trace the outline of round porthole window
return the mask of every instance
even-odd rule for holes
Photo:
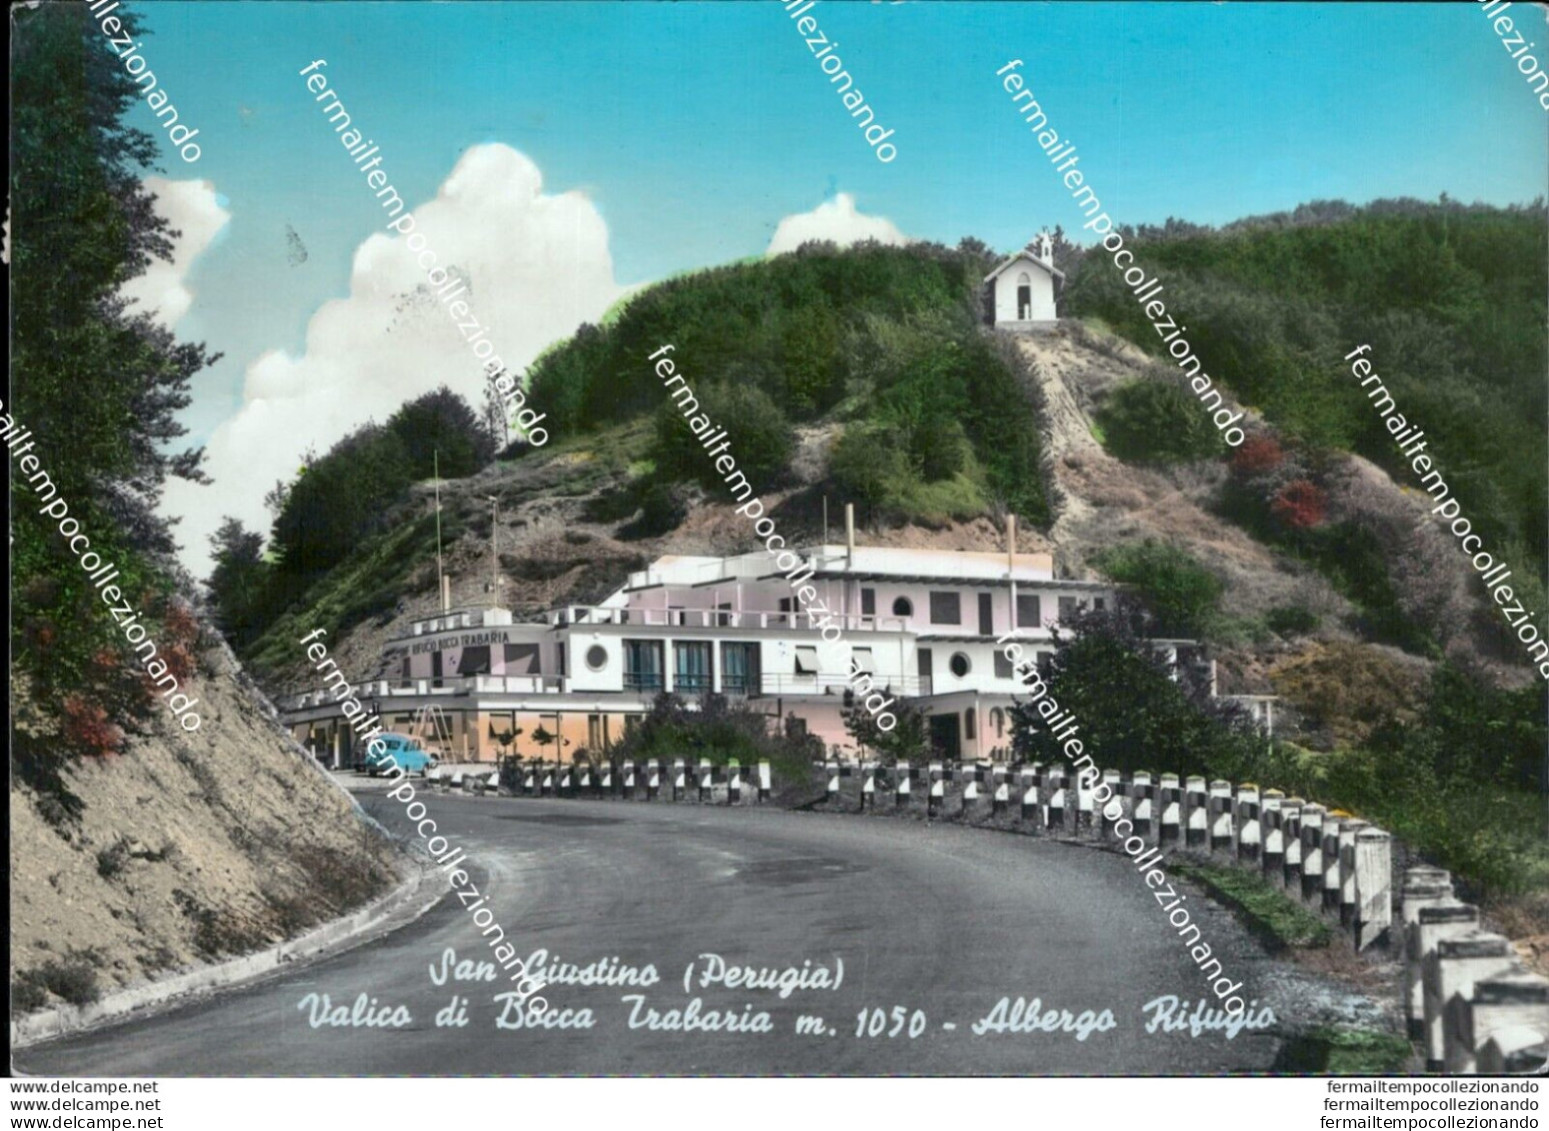
[[[608,651],[599,644],[594,644],[586,652],[586,663],[591,670],[599,671],[606,667],[608,660]]]
[[[894,602],[892,608],[893,615],[899,617],[911,617],[913,611],[911,601],[906,597],[898,597]]]
[[[971,669],[970,659],[965,654],[960,652],[954,654],[949,661],[949,668],[953,675],[959,678],[966,677]]]

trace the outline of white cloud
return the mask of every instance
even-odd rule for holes
[[[207,180],[174,181],[152,176],[145,179],[144,185],[155,197],[154,209],[180,234],[173,242],[172,260],[153,259],[145,273],[126,282],[120,289],[120,295],[131,302],[130,314],[148,311],[169,328],[175,325],[192,305],[193,295],[185,283],[192,264],[230,219],[230,214],[219,203],[214,184]]]
[[[891,221],[883,217],[867,216],[857,211],[853,194],[841,193],[809,212],[790,215],[781,220],[766,252],[769,257],[793,251],[803,243],[812,240],[832,241],[840,247],[846,247],[869,238],[884,244],[901,245],[911,242]]]
[[[371,417],[382,422],[404,402],[445,383],[477,408],[483,397],[484,370],[444,305],[433,294],[406,236],[389,231],[371,235],[355,252],[348,297],[326,302],[310,319],[302,356],[270,350],[247,366],[243,407],[216,428],[207,447],[206,469],[215,482],[208,488],[177,480],[168,484],[162,509],[183,519],[177,530],[185,562],[198,577],[208,574],[208,539],[226,513],[267,534],[270,520],[261,499],[277,480],[293,478],[307,446],[322,450]],[[502,144],[471,148],[457,163],[434,199],[414,209],[414,232],[423,233],[437,261],[468,281],[464,297],[510,371],[519,373],[546,346],[601,316],[624,291],[614,280],[606,223],[582,193],[543,194],[541,170],[526,156]]]

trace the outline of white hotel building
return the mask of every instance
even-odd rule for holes
[[[996,639],[1015,629],[1026,654],[1044,661],[1054,648],[1050,629],[1083,605],[1101,607],[1114,598],[1111,585],[1055,578],[1050,555],[944,551],[823,545],[802,552],[813,586],[843,633],[831,644],[800,610],[794,588],[763,550],[731,558],[664,556],[598,605],[553,608],[540,623],[516,623],[505,609],[451,612],[412,624],[410,634],[387,642],[383,668],[391,678],[355,682],[359,699],[393,731],[421,734],[426,745],[452,761],[492,761],[508,749],[532,759],[606,751],[662,690],[677,692],[691,704],[706,690],[745,700],[770,716],[770,726],[804,728],[831,749],[854,750],[840,715],[852,661],[891,693],[914,699],[930,714],[933,743],[944,757],[985,758],[1011,747],[1009,708],[1021,686]],[[292,733],[330,765],[353,766],[363,752],[331,693],[318,689],[280,704]],[[540,727],[561,740],[541,748],[531,738]],[[522,732],[508,748],[497,737],[518,727]],[[1166,642],[1173,659],[1186,642]]]

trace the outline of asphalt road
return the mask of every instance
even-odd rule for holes
[[[1146,1032],[1157,998],[1177,994],[1188,1012],[1209,990],[1139,874],[1120,855],[1028,837],[881,819],[663,803],[432,797],[430,815],[470,853],[466,868],[523,957],[539,949],[580,967],[608,957],[638,968],[653,964],[661,981],[651,987],[550,985],[543,993],[554,1009],[591,1010],[592,1028],[500,1029],[506,980],[437,981],[447,949],[475,962],[492,954],[468,910],[451,893],[421,919],[385,938],[254,986],[140,1021],[20,1051],[14,1061],[23,1072],[54,1075],[663,1074],[898,1074],[1193,1073],[1267,1069],[1279,1051],[1282,1023],[1236,1033]],[[1276,1013],[1276,966],[1224,912],[1195,892],[1187,905],[1229,974]],[[839,987],[779,991],[699,983],[716,953],[728,967],[826,969]],[[1038,1017],[1068,1009],[1073,1027],[1089,1009],[1087,1038],[1070,1031],[973,1032],[1002,999],[1039,999]],[[697,996],[704,1014],[728,1010],[739,1019],[767,1011],[770,1032],[656,1031],[630,1023],[684,1008]],[[332,1011],[364,994],[380,1008],[403,1005],[412,1021],[392,1028],[313,1026],[308,994],[327,995]],[[405,829],[396,804],[376,793],[364,803],[391,827]],[[463,1027],[435,1023],[455,993],[469,1002]],[[857,1014],[881,1009],[883,1033],[857,1036]],[[796,1032],[799,1015],[822,1018],[818,1032]],[[685,992],[685,968],[692,962],[696,982]]]

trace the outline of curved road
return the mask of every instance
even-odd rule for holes
[[[469,853],[468,871],[524,957],[538,949],[580,966],[610,957],[637,967],[654,964],[661,982],[649,988],[553,985],[543,992],[554,1007],[593,1011],[591,1029],[499,1029],[505,981],[432,981],[450,947],[463,959],[491,957],[470,915],[451,894],[416,922],[376,942],[248,987],[154,1017],[20,1051],[14,1061],[25,1072],[62,1075],[609,1074],[872,1074],[1179,1073],[1267,1069],[1281,1044],[1279,1024],[1237,1033],[1146,1032],[1148,1001],[1177,994],[1190,1011],[1207,988],[1137,871],[1122,856],[1040,839],[892,820],[663,803],[439,797],[427,798],[433,818]],[[1274,965],[1225,912],[1191,889],[1188,906],[1231,977],[1245,981],[1248,999],[1273,981]],[[782,1000],[776,990],[683,983],[688,963],[701,975],[709,952],[732,966],[843,970],[842,986],[798,990]],[[1040,999],[1041,1019],[1058,1010],[1114,1014],[1110,1031],[973,1032],[1003,998]],[[768,1012],[771,1033],[632,1029],[628,995],[642,995],[636,1017],[682,1009],[697,996],[703,1011]],[[313,993],[349,1007],[363,993],[383,1007],[403,1005],[413,1021],[393,1028],[312,1026],[304,1000]],[[437,1026],[436,1014],[456,993],[469,1001],[466,1026]],[[400,807],[377,792],[362,798],[368,809],[401,832]],[[881,1036],[856,1036],[857,1012],[878,1008],[887,1019]],[[802,1014],[823,1018],[819,1033],[794,1031]],[[894,1007],[903,1007],[902,1031],[892,1037]]]

